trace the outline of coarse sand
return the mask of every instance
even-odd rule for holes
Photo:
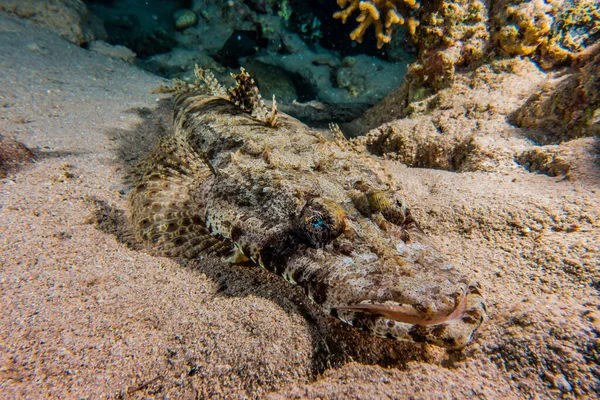
[[[600,204],[600,174],[592,139],[582,139],[571,145],[578,153],[568,179],[530,173],[519,167],[496,172],[454,172],[406,167],[390,160],[387,169],[400,183],[423,229],[439,243],[441,251],[482,286],[490,316],[467,349],[448,352],[434,346],[398,343],[363,334],[322,314],[298,289],[255,267],[228,265],[213,257],[185,262],[152,256],[128,241],[126,168],[169,130],[169,102],[150,93],[162,80],[125,63],[82,49],[26,22],[0,15],[0,135],[23,143],[34,151],[36,160],[0,181],[0,398],[88,398],[111,397],[232,398],[532,398],[594,397],[600,390]]]

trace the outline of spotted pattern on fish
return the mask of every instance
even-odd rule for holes
[[[200,90],[200,86],[179,84],[174,106],[174,132],[136,166],[135,186],[130,197],[132,222],[137,236],[156,252],[170,256],[194,257],[211,252],[223,254],[229,262],[251,261],[297,285],[326,312],[348,324],[384,338],[432,344],[451,349],[465,347],[485,318],[485,304],[477,284],[471,282],[437,251],[414,219],[401,193],[382,177],[380,159],[358,154],[333,140],[329,140],[290,116],[267,111],[256,90],[249,94],[253,99],[239,100],[245,96],[239,85],[235,91],[235,102],[219,87],[212,96]],[[260,104],[260,114],[253,113],[252,104]],[[254,83],[243,72],[246,86]]]

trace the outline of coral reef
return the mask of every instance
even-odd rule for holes
[[[391,10],[394,16],[401,5],[403,15],[410,15],[416,23],[407,30],[418,51],[417,61],[409,66],[404,93],[407,102],[420,100],[452,83],[457,67],[478,67],[486,57],[503,56],[527,56],[537,61],[542,68],[572,63],[577,54],[600,37],[600,13],[597,0],[582,0],[571,2],[560,0],[548,2],[540,0],[499,0],[491,2],[480,0],[453,0],[423,3],[417,10],[417,2],[392,2],[339,0],[338,4],[345,9],[333,15],[344,22],[356,9],[361,11],[359,18],[360,25],[352,34],[351,38],[360,42],[369,25],[375,25],[379,48],[389,41],[391,32],[383,33],[383,27],[393,27],[393,23],[383,17]]]
[[[486,60],[525,55],[546,69],[573,63],[578,54],[600,38],[600,13],[597,0],[448,0],[429,2],[414,0],[340,0],[321,3],[317,0],[234,0],[230,1],[210,0],[173,1],[149,0],[142,4],[131,0],[89,1],[89,11],[80,0],[56,0],[53,5],[64,5],[98,15],[105,24],[109,37],[104,39],[107,43],[123,45],[137,54],[136,64],[162,76],[192,81],[194,64],[213,71],[221,81],[230,82],[230,72],[253,64],[253,76],[265,92],[277,93],[282,103],[316,100],[338,115],[352,108],[355,117],[405,82],[400,94],[395,94],[394,116],[403,116],[407,104],[420,101],[452,84],[458,69],[477,68]],[[6,0],[0,8],[43,22],[50,19],[28,5],[34,1]],[[332,15],[344,23],[351,17],[359,24],[346,30],[337,23],[325,24],[326,19],[332,21]],[[98,51],[115,52],[102,45],[94,44]],[[361,47],[354,44],[365,39],[369,44]],[[122,54],[130,63],[133,56]],[[278,82],[267,89],[271,79]],[[61,8],[47,6],[53,11]]]
[[[462,66],[475,66],[483,60],[490,37],[488,26],[488,10],[484,1],[477,0],[440,1],[438,6],[432,3],[424,7],[420,18],[421,24],[414,39],[419,50],[418,60],[409,67],[408,81],[412,88],[411,93],[412,99],[420,99],[431,89],[437,90],[445,87],[453,81],[456,68]]]
[[[594,40],[600,37],[600,19],[596,17],[598,13],[597,0],[583,0],[571,3],[557,1],[546,3],[535,1],[516,1],[500,0],[489,3],[478,0],[429,2],[421,7],[419,17],[421,23],[412,39],[418,48],[417,61],[409,65],[403,85],[383,99],[379,104],[350,126],[344,127],[351,137],[363,134],[383,123],[410,115],[422,100],[432,105],[428,98],[453,84],[458,70],[477,67],[486,61],[512,56],[526,57],[537,62],[538,67],[557,67],[565,64],[579,67],[580,69],[548,75],[552,78],[538,94],[539,88],[530,94],[532,99],[512,116],[519,126],[545,128],[554,134],[548,138],[532,138],[542,144],[554,143],[579,137],[594,135],[598,130],[597,94],[598,80],[597,67],[593,61],[583,68],[595,53]],[[539,136],[540,130],[533,131],[529,134]],[[512,36],[524,39],[510,42]],[[519,62],[507,62],[515,67]],[[508,35],[514,30],[519,33]]]
[[[596,0],[578,0],[570,7],[566,9],[558,15],[556,23],[553,27],[553,40],[562,47],[572,52],[576,53],[591,45],[600,39],[600,3]]]
[[[569,64],[572,60],[574,55],[592,44],[600,38],[600,3],[596,0],[578,0],[574,1],[556,0],[547,2],[540,0],[525,1],[519,0],[499,0],[493,3],[492,13],[494,17],[492,23],[495,27],[494,40],[500,54],[512,55],[529,56],[537,60],[542,68],[549,69],[557,65]]]
[[[600,2],[597,0],[578,0],[571,6],[563,10],[557,15],[556,20],[552,28],[552,35],[548,41],[548,45],[542,47],[540,63],[542,67],[549,68],[557,64],[573,61],[579,53],[600,40]]]
[[[599,135],[600,131],[600,44],[588,48],[586,52],[580,54],[575,58],[581,66],[577,66],[548,81],[540,91],[531,96],[528,100],[515,114],[515,121],[520,127],[529,128],[542,128],[528,132],[531,138],[542,144],[557,143],[581,137]]]
[[[340,19],[345,23],[348,17],[358,9],[361,13],[357,20],[361,24],[351,34],[352,39],[360,42],[367,28],[371,25],[375,25],[378,47],[390,42],[393,25],[404,24],[406,19],[407,32],[418,48],[418,60],[410,66],[407,79],[412,89],[408,91],[412,100],[421,98],[433,90],[439,90],[452,82],[456,68],[461,66],[476,65],[482,60],[486,52],[490,37],[488,26],[488,7],[483,0],[466,0],[431,2],[424,3],[422,7],[416,1],[379,1],[339,0],[338,5],[347,8],[334,14],[335,18]],[[385,25],[386,31],[382,31]]]
[[[495,39],[502,50],[510,55],[517,55],[528,56],[535,52],[539,46],[548,43],[552,25],[554,21],[554,17],[558,10],[553,4],[549,4],[542,0],[535,0],[528,2],[509,0],[499,0],[494,5],[497,10],[504,10],[504,12],[497,12],[494,23],[501,29],[495,34]]]
[[[400,161],[408,166],[441,169],[456,171],[494,171],[515,168],[514,156],[532,147],[530,141],[521,137],[509,123],[509,116],[527,101],[528,96],[537,91],[545,76],[530,60],[514,59],[483,65],[472,72],[460,72],[450,86],[425,100],[407,104],[403,109],[404,113],[402,117],[393,116],[391,121],[382,124],[382,118],[387,119],[393,109],[399,108],[394,99],[381,103],[370,111],[361,122],[367,126],[374,127],[365,135],[352,140],[358,147],[383,157]]]
[[[341,20],[345,24],[348,18],[356,11],[361,11],[356,20],[360,24],[350,35],[351,39],[361,43],[364,35],[368,28],[373,24],[377,40],[377,47],[380,48],[386,43],[390,42],[394,27],[394,25],[406,25],[410,34],[414,36],[416,28],[419,24],[418,20],[411,16],[410,10],[419,10],[420,4],[414,0],[371,0],[367,1],[361,0],[337,0],[338,5],[344,9],[335,13],[333,17]]]

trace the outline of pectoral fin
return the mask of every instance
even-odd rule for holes
[[[232,252],[228,257],[224,259],[225,262],[233,264],[240,264],[245,263],[250,261],[250,259],[236,246]]]

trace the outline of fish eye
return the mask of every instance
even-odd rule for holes
[[[346,217],[343,208],[338,204],[330,200],[318,198],[310,201],[303,207],[298,220],[299,229],[303,236],[311,246],[316,248],[323,247],[341,235],[345,229],[346,225]]]
[[[314,229],[319,229],[325,227],[325,222],[323,218],[319,217],[311,217],[309,221],[311,225]]]

